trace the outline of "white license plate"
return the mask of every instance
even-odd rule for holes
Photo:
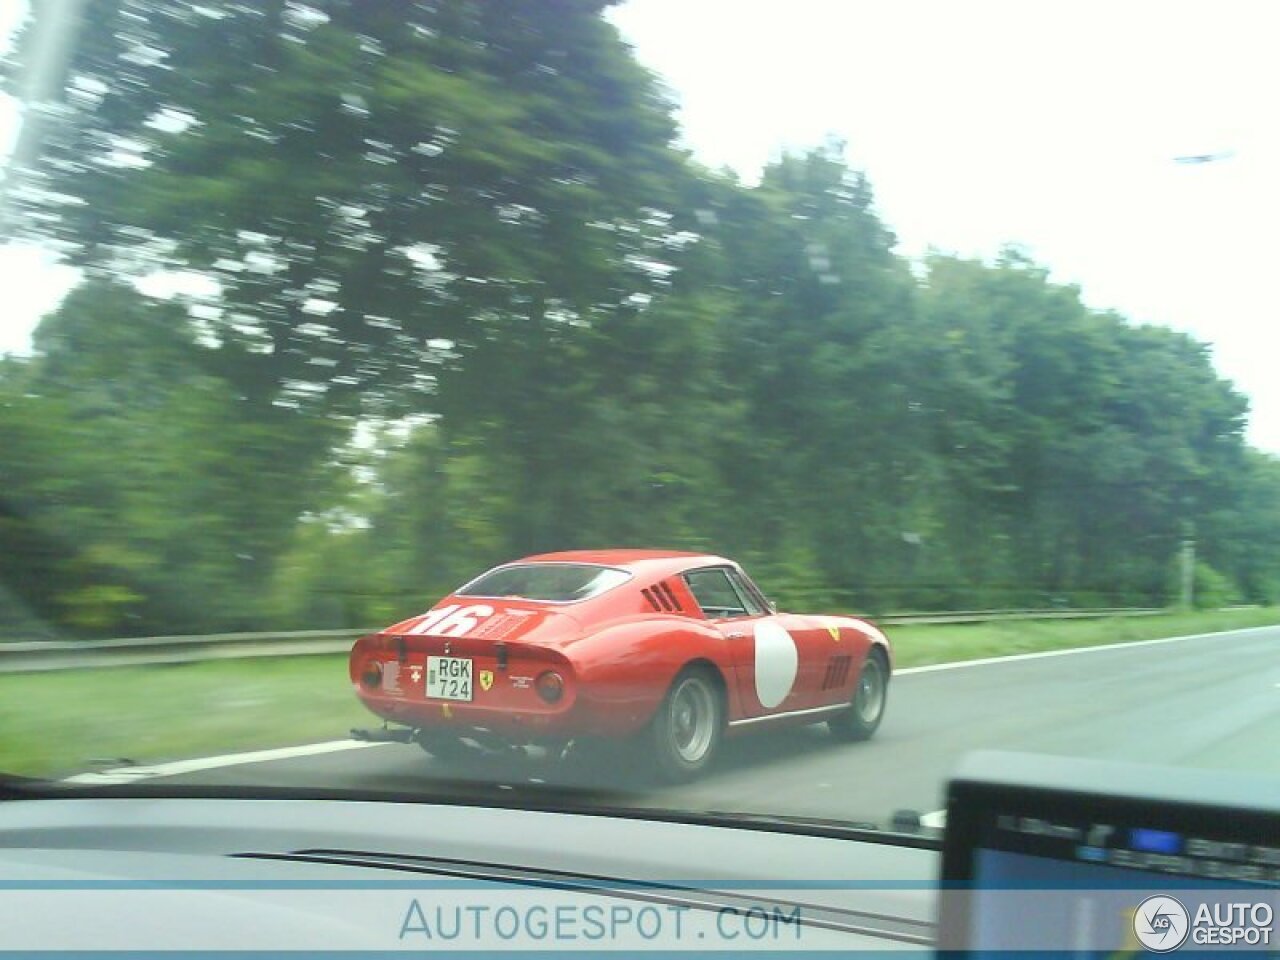
[[[426,697],[440,699],[468,701],[472,700],[473,662],[468,658],[437,656],[428,656],[425,690]]]

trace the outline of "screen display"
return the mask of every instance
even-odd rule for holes
[[[955,894],[969,899],[968,950],[975,956],[995,956],[1035,949],[1085,957],[1147,954],[1149,945],[1194,950],[1195,914],[1204,902],[1211,920],[1232,920],[1242,911],[1226,904],[1246,903],[1245,921],[1266,919],[1276,905],[1275,887],[1280,886],[1280,847],[1233,842],[1145,826],[1126,826],[1088,821],[1069,822],[1009,814],[995,815],[973,853],[972,886]],[[1175,899],[1187,913],[1186,922],[1163,898]],[[1267,931],[1258,933],[1259,946],[1273,939]],[[1253,909],[1255,904],[1265,904],[1271,909]]]
[[[1168,953],[1198,956],[1228,952],[1275,956],[1280,947],[1280,783],[1228,777],[1209,771],[1188,771],[1023,754],[989,752],[975,755],[949,785],[938,944],[941,955],[1121,957]]]

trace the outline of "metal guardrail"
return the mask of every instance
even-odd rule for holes
[[[213,635],[128,638],[82,641],[29,641],[0,643],[0,674],[42,672],[57,670],[171,664],[260,657],[285,657],[346,652],[357,638],[372,630],[331,630],[321,631],[262,632]]]
[[[1032,609],[1006,610],[929,612],[894,614],[873,618],[877,624],[892,625],[959,624],[1015,620],[1086,619],[1112,617],[1157,615],[1170,612],[1167,608],[1106,608],[1072,609],[1053,608],[1036,610]]]
[[[378,628],[358,630],[295,631],[149,637],[78,641],[23,641],[0,643],[0,673],[23,673],[75,669],[186,663],[218,660],[345,653],[356,639]],[[1153,615],[1168,612],[1162,608],[1099,608],[1095,609],[1001,610],[900,613],[873,618],[876,623],[887,626],[917,624],[961,624],[1000,621],[1070,619]]]
[[[0,642],[0,656],[11,654],[46,653],[149,649],[166,648],[192,648],[206,646],[236,645],[288,641],[332,640],[358,637],[372,631],[347,629],[338,630],[254,632],[206,635],[180,635],[92,640],[17,641]]]

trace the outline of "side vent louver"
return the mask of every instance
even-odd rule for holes
[[[649,588],[644,588],[640,591],[653,610],[660,612],[675,612],[684,610],[674,592],[668,584],[664,582]]]
[[[848,679],[851,663],[851,657],[847,655],[831,657],[827,666],[822,689],[832,689],[843,685]]]

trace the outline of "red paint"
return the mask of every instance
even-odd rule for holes
[[[647,725],[678,673],[694,661],[712,665],[724,682],[728,722],[769,716],[777,719],[745,726],[746,731],[785,722],[812,722],[820,716],[788,717],[787,713],[850,703],[864,659],[874,644],[891,654],[885,636],[870,623],[856,618],[770,613],[709,620],[700,609],[682,574],[704,567],[722,567],[736,572],[752,590],[758,591],[735,562],[713,555],[645,550],[600,550],[545,554],[526,558],[519,563],[588,563],[624,569],[632,578],[596,597],[568,603],[545,603],[521,599],[447,596],[427,612],[360,639],[351,650],[348,673],[364,706],[388,721],[415,727],[483,727],[517,741],[584,735],[624,736]],[[768,622],[781,626],[794,641],[799,666],[786,698],[771,709],[762,705],[756,691],[756,625]],[[472,659],[473,699],[469,702],[428,699],[424,687],[426,657],[446,655]],[[537,692],[537,676],[552,669],[563,677],[563,696],[549,704]],[[372,660],[382,665],[382,683],[376,690],[363,687],[360,680]],[[447,629],[465,630],[465,635],[446,637],[433,633],[434,625],[415,635],[414,628],[431,620]],[[493,675],[488,690],[481,685],[481,671]],[[442,618],[438,614],[446,607],[457,608]],[[832,637],[829,627],[838,627],[839,639]],[[498,660],[505,646],[505,670]]]

